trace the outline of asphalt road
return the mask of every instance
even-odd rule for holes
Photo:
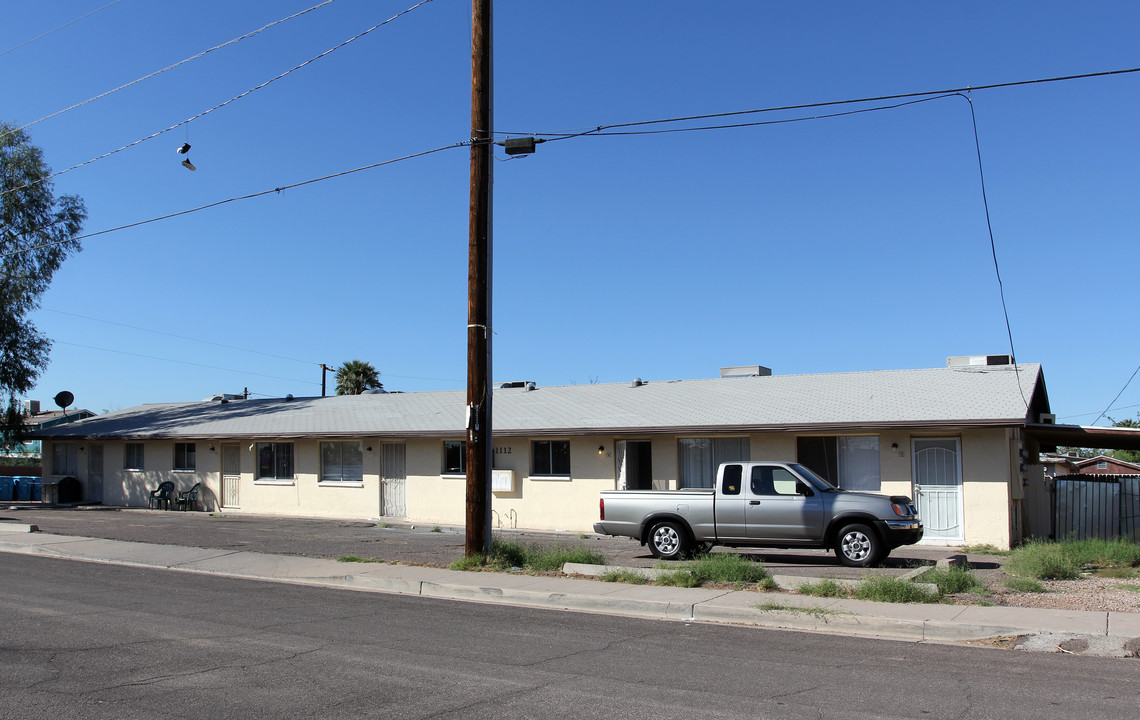
[[[464,555],[464,528],[415,525],[362,521],[276,517],[189,512],[98,509],[46,508],[35,503],[12,510],[0,509],[0,519],[37,525],[42,532],[138,542],[230,549],[333,559],[351,555],[408,563],[446,566]],[[631,539],[574,533],[552,533],[504,530],[495,532],[495,536],[540,545],[582,545],[602,555],[610,566],[653,567],[657,562],[645,547]],[[734,549],[739,553],[754,556],[777,574],[856,578],[864,577],[868,571],[840,566],[832,553],[819,550],[784,551],[763,549]],[[909,546],[896,549],[876,573],[901,574],[918,565],[931,563],[951,553],[947,549]]]
[[[1140,696],[1133,663],[1070,655],[1016,654],[998,650],[859,639],[757,629],[667,622],[403,597],[6,554],[0,561],[0,674],[3,684],[0,719],[81,718],[128,720],[136,718],[489,718],[873,718],[1135,718]]]

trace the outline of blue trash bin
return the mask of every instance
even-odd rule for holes
[[[30,501],[31,485],[25,482],[23,477],[15,477],[13,480],[14,483],[13,496],[14,501]]]
[[[39,477],[25,477],[21,480],[28,483],[30,491],[29,492],[29,500],[36,502],[42,502],[42,479]]]
[[[12,476],[0,476],[0,502],[14,500],[14,482],[15,478]]]

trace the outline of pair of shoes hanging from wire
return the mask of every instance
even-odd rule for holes
[[[178,148],[177,152],[182,155],[186,155],[189,151],[191,147],[190,142],[186,142]],[[185,157],[181,163],[182,166],[187,168],[187,169],[195,172],[196,168],[192,163],[188,157]]]

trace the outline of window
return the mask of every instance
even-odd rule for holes
[[[126,443],[124,446],[124,461],[123,468],[129,470],[140,470],[144,469],[144,445],[141,443]]]
[[[443,445],[443,455],[442,474],[455,474],[460,475],[465,474],[466,445],[466,441],[445,441]]]
[[[176,471],[194,471],[196,468],[196,443],[174,443],[174,458],[173,469]]]
[[[257,480],[293,480],[294,472],[293,443],[258,443],[256,447],[258,460]]]
[[[727,465],[723,473],[722,490],[722,495],[739,495],[743,469],[741,465]]]
[[[826,436],[822,437],[797,437],[797,461],[837,487],[849,490],[879,492],[881,487],[879,436]]]
[[[532,446],[532,475],[570,476],[570,446],[569,441],[533,441]]]
[[[749,438],[683,438],[678,440],[679,484],[681,488],[714,488],[717,469],[721,463],[748,460],[750,451]]]
[[[769,496],[777,495],[790,496],[799,495],[797,488],[798,478],[786,469],[777,467],[763,466],[753,466],[750,484],[752,495]]]
[[[321,473],[319,482],[332,483],[353,483],[358,484],[363,482],[363,442],[321,442]]]
[[[78,476],[78,458],[77,445],[74,443],[57,443],[53,444],[53,474],[58,475],[63,475]]]

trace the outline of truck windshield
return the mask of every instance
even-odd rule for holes
[[[818,488],[826,492],[833,492],[838,490],[838,488],[825,479],[821,477],[802,465],[796,464],[791,464],[792,468],[803,477],[815,483]]]

